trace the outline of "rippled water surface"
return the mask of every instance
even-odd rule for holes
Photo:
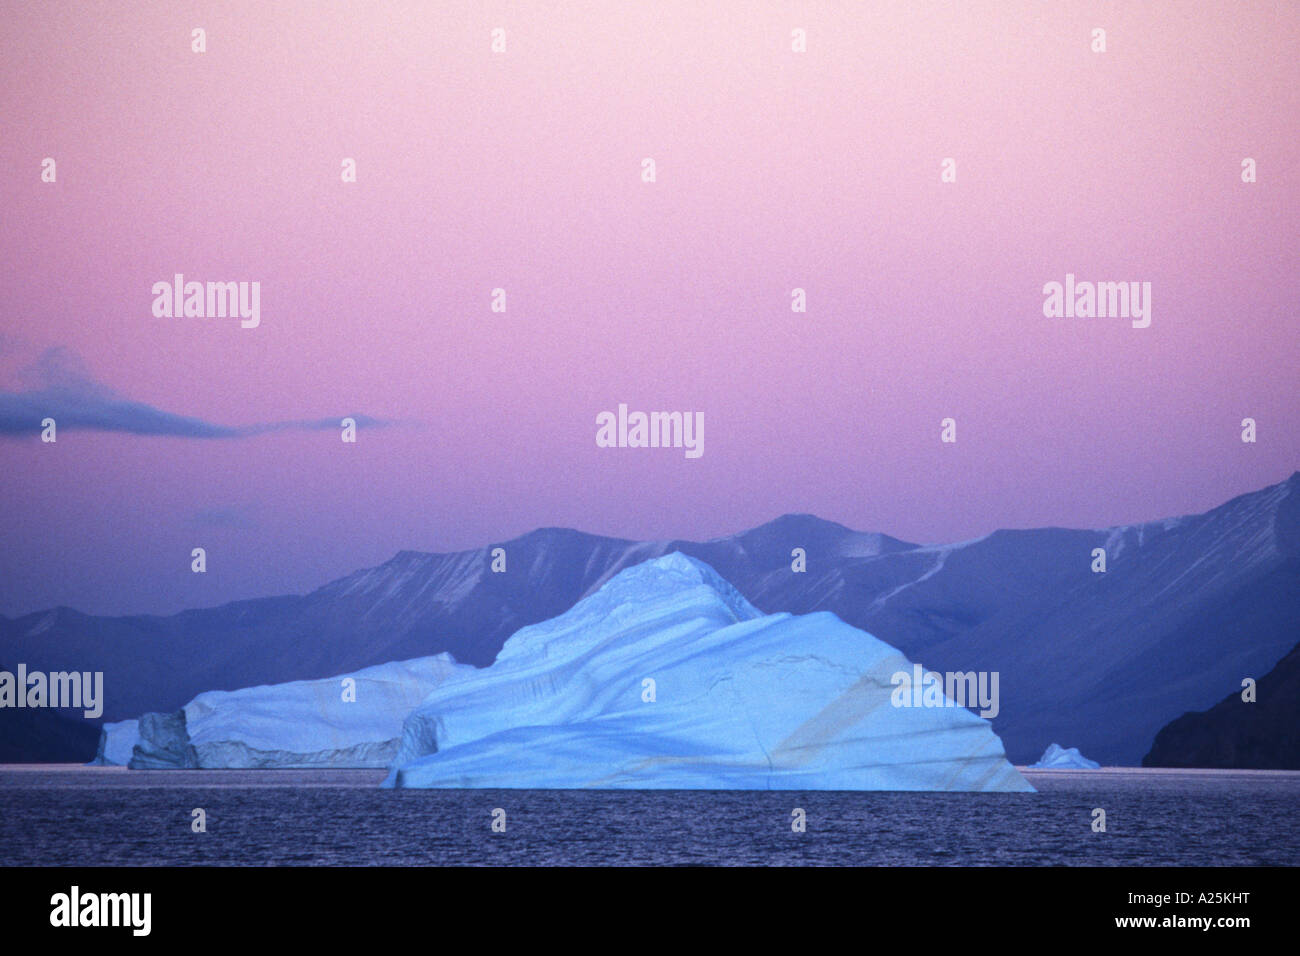
[[[143,865],[176,864],[316,865],[686,864],[847,865],[1113,865],[1295,864],[1300,856],[1300,773],[1252,771],[1170,771],[1126,770],[1025,772],[1037,794],[852,792],[381,790],[382,771],[129,771],[117,768],[0,769],[0,865]],[[791,832],[791,810],[806,810],[807,832]],[[194,808],[206,810],[207,833],[190,831]],[[491,832],[492,813],[497,807],[506,811],[506,833]],[[1107,813],[1107,833],[1092,832],[1093,808]]]

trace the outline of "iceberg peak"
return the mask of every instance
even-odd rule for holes
[[[1048,747],[1038,762],[1030,765],[1031,769],[1099,769],[1100,764],[1083,756],[1077,748],[1063,748],[1053,741]]]
[[[680,551],[673,551],[625,569],[605,584],[602,588],[636,588],[639,600],[657,593],[676,596],[685,586],[702,586],[709,589],[741,619],[750,619],[761,615],[737,589],[709,565]]]
[[[719,628],[764,616],[739,591],[707,564],[677,550],[624,569],[558,617],[523,628],[507,639],[496,661],[513,664],[534,657],[554,659],[558,652],[570,657],[600,645],[634,619],[646,626],[662,621],[691,617],[707,620]]]

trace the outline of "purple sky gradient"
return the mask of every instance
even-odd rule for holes
[[[795,510],[916,541],[959,541],[1000,527],[1101,526],[1200,511],[1286,477],[1300,465],[1297,204],[1300,194],[1300,8],[1293,3],[1077,4],[968,2],[945,4],[582,4],[554,12],[516,4],[295,4],[38,6],[12,11],[0,30],[0,167],[5,171],[0,390],[22,391],[20,372],[53,347],[75,353],[98,382],[133,401],[228,427],[365,414],[398,422],[346,445],[329,429],[210,440],[66,430],[51,444],[0,435],[0,613],[67,604],[92,612],[162,611],[309,588],[404,548],[443,551],[485,545],[549,524],[636,538],[717,537]],[[262,326],[245,331],[236,319],[154,319],[150,286],[180,271],[192,279],[261,281]],[[1041,287],[1066,276],[1153,283],[1153,325],[1135,330],[1126,319],[1044,319]],[[617,407],[704,412],[705,454],[595,447],[595,415]],[[209,573],[190,574],[189,550],[207,547]],[[809,313],[790,313],[790,289],[807,288]],[[359,183],[340,183],[342,157],[357,158]],[[939,421],[957,419],[958,444],[940,444]],[[193,26],[208,30],[208,53],[189,52]],[[507,29],[508,53],[490,53],[490,29]],[[1239,422],[1257,418],[1259,443],[1241,443]],[[1108,53],[1090,52],[1091,27],[1107,29]],[[808,29],[809,52],[789,51],[794,26]],[[1240,182],[1242,158],[1258,160],[1259,183]],[[39,181],[44,156],[58,160],[58,183]],[[957,183],[940,183],[940,160],[957,159]],[[489,293],[506,288],[508,313],[489,312]],[[659,181],[640,182],[640,160],[655,157]]]

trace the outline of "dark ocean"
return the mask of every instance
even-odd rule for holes
[[[1124,770],[1025,772],[1037,794],[854,792],[381,790],[381,771],[129,771],[116,768],[0,769],[0,866],[32,865],[749,865],[1294,865],[1300,855],[1300,772]],[[1093,808],[1106,810],[1107,833],[1092,832]],[[193,809],[206,811],[207,833],[191,832]],[[807,832],[791,832],[792,810],[806,811]],[[496,808],[505,810],[506,832],[491,832]]]

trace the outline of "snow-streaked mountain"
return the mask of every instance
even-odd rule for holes
[[[1032,791],[1010,763],[988,722],[959,707],[895,707],[891,676],[913,667],[897,650],[825,613],[763,615],[708,566],[676,552],[622,571],[559,618],[522,629],[509,639],[492,666],[440,687],[407,719],[400,751],[385,785],[403,787],[711,789],[840,789]]]
[[[404,718],[436,688],[479,671],[444,654],[420,659],[394,662],[324,679],[202,693],[176,713],[150,713],[135,719],[105,725],[95,763],[123,764],[140,769],[229,768],[384,767],[396,756]]]
[[[105,719],[118,720],[149,711],[174,711],[203,691],[326,677],[389,661],[449,652],[460,662],[486,667],[517,629],[557,617],[625,568],[677,550],[707,563],[764,613],[826,611],[898,648],[911,659],[939,671],[997,670],[1001,680],[1001,710],[993,723],[1014,762],[1035,760],[1044,740],[1068,739],[1105,764],[1137,765],[1160,727],[1182,713],[1211,706],[1248,676],[1265,672],[1295,644],[1300,628],[1300,478],[1299,472],[1286,481],[1235,499],[1205,514],[1100,530],[1045,529],[1000,531],[957,545],[921,546],[854,530],[807,515],[789,515],[739,535],[706,542],[636,542],[548,528],[474,551],[446,554],[400,553],[383,565],[347,576],[304,596],[266,598],[163,617],[93,617],[63,608],[0,621],[0,659],[24,660],[30,669],[105,671]],[[506,549],[507,572],[491,572],[491,548]],[[1092,551],[1107,549],[1107,572],[1091,572]],[[791,571],[791,550],[807,551],[807,572]]]

